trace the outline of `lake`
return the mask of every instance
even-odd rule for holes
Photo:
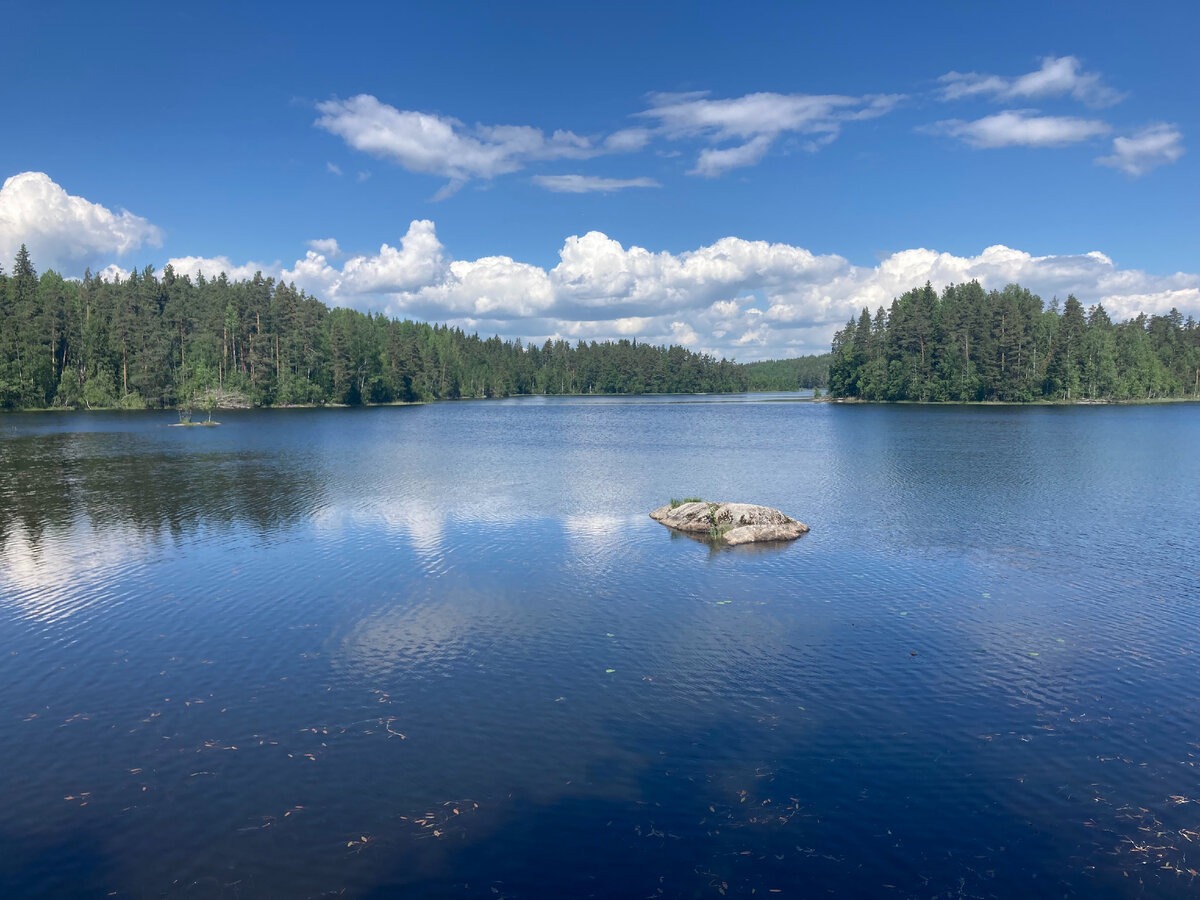
[[[6,897],[252,898],[869,896],[874,897],[1192,897],[1200,888],[1200,464],[1200,406],[910,407],[823,404],[751,397],[526,398],[391,408],[220,412],[220,428],[172,428],[173,413],[12,414],[0,418],[0,881]],[[774,505],[810,525],[812,533],[787,546],[712,549],[649,520],[650,509],[687,495]]]

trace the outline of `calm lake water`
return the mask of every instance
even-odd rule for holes
[[[864,896],[869,897],[1193,897],[1200,891],[1200,406],[1042,408],[888,408],[721,397],[480,401],[403,408],[224,412],[220,428],[171,428],[172,414],[43,414],[0,417],[0,892],[9,897],[255,898]],[[786,547],[713,550],[650,521],[646,513],[674,496],[740,500],[780,507],[813,528]]]

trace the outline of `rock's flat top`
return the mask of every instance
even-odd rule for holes
[[[777,509],[744,503],[719,503],[703,501],[690,501],[673,506],[669,504],[650,512],[650,517],[667,526],[698,536],[711,536],[713,540],[732,545],[757,542],[794,540],[810,530],[808,526],[789,517]]]

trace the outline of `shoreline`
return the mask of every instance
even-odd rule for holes
[[[1199,396],[1132,399],[1101,399],[1006,401],[996,400],[974,401],[926,401],[910,400],[888,401],[832,397],[827,394],[817,397],[801,394],[809,388],[796,391],[754,391],[675,393],[622,393],[602,394],[580,393],[544,394],[515,394],[502,397],[471,397],[378,403],[347,404],[341,403],[288,404],[236,407],[216,407],[224,411],[254,410],[364,409],[434,405],[432,404],[535,398],[626,398],[679,396],[692,397],[725,397],[741,395],[764,395],[795,394],[795,397],[775,397],[768,402],[806,402],[845,405],[948,407],[1028,407],[1137,406],[1200,403]],[[79,413],[102,412],[160,413],[177,411],[177,407],[148,407],[128,409],[119,406],[91,407],[87,408],[52,406],[0,410],[0,415],[27,413]]]
[[[998,400],[976,401],[929,401],[907,400],[889,401],[831,397],[825,396],[812,401],[819,403],[827,403],[841,405],[904,406],[939,407],[961,406],[974,407],[1088,407],[1165,405],[1184,403],[1200,403],[1200,396],[1131,399],[1032,400],[1028,401],[1004,401]]]

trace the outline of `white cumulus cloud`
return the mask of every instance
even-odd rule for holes
[[[429,220],[414,220],[397,246],[384,243],[377,252],[349,256],[336,265],[315,248],[291,266],[236,263],[224,257],[171,259],[177,272],[246,279],[256,272],[295,283],[328,303],[458,326],[470,331],[540,342],[548,338],[591,340],[630,338],[657,344],[681,343],[695,350],[747,360],[827,351],[833,333],[863,308],[888,307],[895,297],[928,281],[939,291],[949,284],[977,280],[989,291],[1016,281],[1046,299],[1074,294],[1087,306],[1101,301],[1116,320],[1177,309],[1200,318],[1200,273],[1180,272],[1162,276],[1120,267],[1103,252],[1039,255],[997,244],[968,257],[917,247],[890,253],[873,265],[859,266],[836,254],[815,254],[800,246],[728,237],[678,254],[626,245],[598,231],[565,238],[554,267],[547,268],[500,255],[452,260]]]
[[[202,276],[208,280],[216,280],[223,274],[231,281],[251,279],[260,272],[264,277],[278,277],[280,266],[278,262],[267,264],[257,262],[235,263],[227,256],[220,255],[213,257],[188,256],[168,258],[166,265],[170,265],[178,276],[186,275],[194,279]]]
[[[36,266],[41,270],[48,269],[73,273],[103,257],[120,256],[146,245],[161,246],[162,230],[141,217],[124,210],[116,212],[82,197],[69,194],[46,174],[39,172],[24,172],[7,178],[0,190],[0,264],[9,266],[21,244],[25,244]]]
[[[357,297],[399,292],[434,283],[441,278],[446,267],[443,247],[436,235],[434,224],[428,220],[413,220],[398,247],[383,243],[376,254],[352,256],[343,263],[340,269],[330,265],[329,258],[334,256],[315,246],[290,269],[283,269],[278,276],[336,304],[352,305]]]
[[[1134,177],[1140,177],[1156,167],[1176,162],[1184,153],[1182,135],[1177,126],[1167,123],[1158,123],[1146,127],[1127,137],[1120,136],[1113,139],[1113,154],[1096,160],[1099,164],[1118,168]]]
[[[449,309],[459,313],[465,311],[477,316],[525,317],[544,312],[553,305],[554,295],[549,279],[543,269],[533,265],[517,262],[506,256],[493,256],[471,261],[456,261],[451,264],[449,276],[443,283],[413,295],[414,299],[427,303],[432,301],[440,309]]]
[[[95,273],[96,277],[104,281],[115,282],[123,281],[129,278],[132,274],[132,270],[124,268],[116,264],[110,263]]]

